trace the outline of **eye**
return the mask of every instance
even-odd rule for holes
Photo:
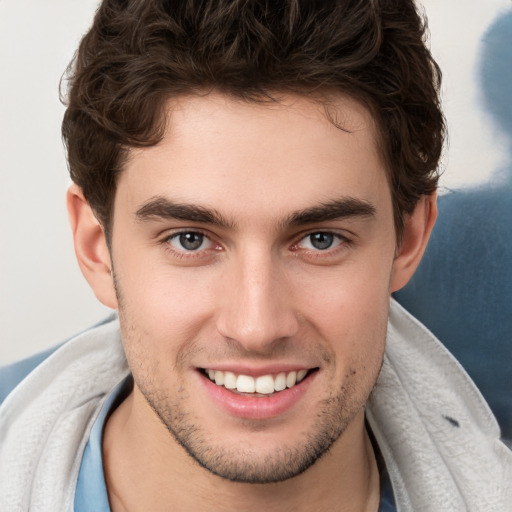
[[[168,238],[169,244],[178,251],[195,252],[213,247],[213,242],[208,237],[201,233],[192,231],[190,232],[183,232],[177,233]]]
[[[324,251],[335,247],[342,243],[344,239],[339,235],[329,232],[315,232],[309,234],[299,241],[297,247],[308,250]]]

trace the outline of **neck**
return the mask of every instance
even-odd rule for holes
[[[269,512],[325,510],[335,510],[345,512],[375,512],[379,507],[379,477],[372,446],[365,431],[363,412],[354,420],[344,433],[317,462],[302,474],[282,482],[270,484],[251,484],[231,482],[212,474],[197,464],[174,439],[155,414],[141,418],[138,412],[141,406],[149,407],[136,389],[114,412],[107,422],[103,442],[104,467],[109,499],[113,512],[129,512],[133,510],[151,510],[156,512],[168,510],[171,502],[174,510],[215,510],[219,512],[237,510],[248,512],[265,510]]]

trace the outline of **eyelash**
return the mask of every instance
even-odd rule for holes
[[[335,231],[323,230],[315,230],[304,233],[302,233],[291,246],[292,252],[297,252],[301,251],[307,254],[308,258],[323,259],[329,259],[338,256],[340,252],[344,252],[353,245],[353,241],[345,235]],[[307,238],[318,234],[333,236],[332,237],[339,242],[334,247],[330,247],[323,250],[317,249],[302,249],[298,247],[300,243],[306,240]]]
[[[166,251],[172,254],[173,257],[181,259],[205,258],[205,251],[221,251],[222,247],[213,240],[211,236],[199,229],[190,230],[181,230],[166,236],[161,242],[164,246]],[[316,249],[302,249],[303,252],[307,253],[309,257],[316,258],[328,258],[338,254],[338,252],[348,249],[354,242],[346,236],[333,231],[314,230],[306,233],[301,233],[290,246],[290,250],[295,253],[302,251],[298,245],[309,237],[318,234],[333,236],[339,242],[333,248],[329,247],[324,250]],[[170,242],[182,235],[188,234],[198,234],[202,236],[213,244],[214,248],[195,250],[177,250],[172,247]]]
[[[190,229],[188,230],[181,230],[166,236],[161,242],[167,252],[168,252],[175,258],[188,260],[198,258],[205,258],[205,251],[217,251],[221,250],[220,245],[215,243],[208,234],[198,229]],[[182,235],[186,235],[189,234],[199,234],[216,246],[212,249],[203,249],[195,251],[191,250],[187,251],[186,249],[181,250],[177,250],[173,248],[170,242]]]

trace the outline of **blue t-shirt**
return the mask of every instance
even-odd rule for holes
[[[126,396],[130,390],[132,385],[130,377],[117,386],[115,390],[108,396],[96,421],[91,431],[90,437],[85,449],[79,474],[76,490],[74,506],[75,512],[111,512],[109,504],[103,468],[102,453],[102,439],[104,426],[109,415]],[[379,512],[396,512],[396,508],[390,481],[377,445],[372,438],[380,473],[381,499]]]
[[[109,504],[107,490],[104,476],[102,454],[102,442],[104,426],[108,417],[124,398],[126,397],[132,386],[132,381],[130,376],[115,388],[109,395],[104,403],[101,411],[94,424],[90,434],[90,437],[85,449],[80,469],[75,493],[74,512],[111,512]]]

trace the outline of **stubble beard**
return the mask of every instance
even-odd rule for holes
[[[351,390],[343,388],[334,396],[329,397],[318,404],[316,418],[308,418],[310,431],[303,431],[293,446],[283,446],[263,455],[258,451],[241,446],[233,447],[232,443],[227,446],[216,442],[215,438],[186,410],[187,394],[183,389],[178,390],[176,397],[172,399],[157,390],[148,389],[147,382],[138,382],[138,387],[148,403],[175,440],[188,454],[191,458],[208,471],[226,480],[240,483],[263,484],[281,482],[301,474],[317,462],[337,441],[360,410],[364,407],[365,399],[356,401]],[[255,429],[248,426],[248,436]]]
[[[118,298],[121,327],[125,349],[128,359],[136,363],[135,367],[130,364],[135,383],[147,402],[174,439],[194,461],[213,474],[232,482],[256,484],[278,483],[299,475],[315,464],[333,445],[341,436],[357,415],[364,407],[380,371],[376,372],[372,381],[354,383],[351,378],[356,372],[350,371],[345,380],[345,385],[332,392],[330,396],[318,403],[316,407],[317,412],[308,414],[308,431],[303,430],[293,446],[281,446],[264,455],[255,450],[242,446],[225,445],[217,443],[213,436],[187,409],[188,394],[181,386],[172,398],[167,389],[159,389],[153,376],[157,374],[158,361],[152,367],[143,365],[150,362],[134,347],[144,347],[144,342],[137,334],[137,329],[129,321],[130,315],[126,312],[116,280],[114,276]],[[256,429],[248,426],[248,436]],[[130,357],[128,346],[135,350]]]

